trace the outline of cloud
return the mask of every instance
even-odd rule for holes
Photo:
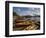
[[[40,15],[40,8],[28,8],[20,7],[18,8],[14,8],[14,12],[15,12],[21,16],[28,15],[35,16],[36,15]]]

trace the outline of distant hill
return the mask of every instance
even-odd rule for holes
[[[34,17],[41,17],[39,15],[35,16],[25,15],[27,16],[22,16],[27,18]]]
[[[41,17],[38,15],[32,16],[30,15],[20,16],[15,12],[13,12],[13,16],[25,17],[27,18],[34,17]]]
[[[22,17],[30,18],[32,16],[29,15],[27,15],[25,16]]]

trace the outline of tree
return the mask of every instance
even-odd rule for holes
[[[15,12],[13,12],[13,16],[17,16],[19,15]]]

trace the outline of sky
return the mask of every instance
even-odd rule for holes
[[[39,15],[40,17],[40,8],[36,8],[30,7],[32,8],[26,7],[13,7],[13,12],[16,12],[18,15],[23,16],[29,15],[34,16]]]

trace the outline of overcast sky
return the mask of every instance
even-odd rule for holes
[[[40,8],[35,8],[23,7],[13,7],[13,12],[15,12],[19,15],[21,16],[28,15],[35,16],[36,15],[40,15]]]

